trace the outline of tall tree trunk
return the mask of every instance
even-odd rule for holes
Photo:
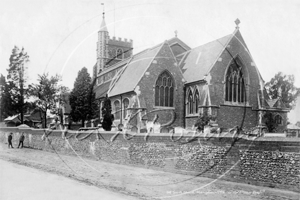
[[[23,109],[24,105],[24,99],[23,94],[24,96],[23,80],[23,68],[21,68],[20,77],[20,100],[21,104],[20,107],[21,123],[22,125],[24,122],[24,113]]]
[[[43,128],[47,128],[47,109],[45,109],[44,115],[44,119]]]

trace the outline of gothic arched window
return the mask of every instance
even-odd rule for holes
[[[114,113],[114,118],[116,119],[120,119],[120,102],[121,101],[118,100],[114,101],[114,111],[113,109]]]
[[[129,101],[126,97],[123,101],[123,117],[124,119],[127,115],[127,109],[129,105]]]
[[[122,49],[118,49],[117,52],[117,56],[116,54],[117,58],[118,59],[123,59],[123,50]]]
[[[275,119],[276,124],[280,124],[278,125],[282,124],[282,117],[280,115],[277,115],[276,114]]]
[[[225,97],[225,101],[232,102],[242,103],[246,101],[246,92],[244,76],[242,68],[242,65],[238,61],[237,57],[231,64],[228,69],[226,74]]]
[[[193,97],[192,92],[190,89],[187,96],[187,100],[186,109],[187,114],[192,114],[193,112]]]
[[[195,113],[198,113],[199,99],[199,93],[197,89],[194,96],[194,109]]]
[[[166,71],[164,71],[158,78],[155,85],[155,106],[173,107],[174,85],[174,83],[173,79],[170,74]]]

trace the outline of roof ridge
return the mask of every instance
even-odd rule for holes
[[[101,72],[98,76],[105,74],[112,71],[116,69],[116,68],[123,67],[123,65],[126,65],[128,60],[133,56],[129,57],[128,57],[108,67],[109,68]],[[118,66],[119,65],[121,66]]]
[[[234,34],[230,34],[226,35],[215,40],[210,41],[196,47],[191,49],[191,50],[204,46],[214,42],[218,41],[223,38],[230,36],[233,37]]]

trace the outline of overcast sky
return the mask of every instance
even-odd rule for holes
[[[29,83],[37,80],[37,75],[47,71],[52,75],[57,73],[63,75],[63,84],[72,89],[78,71],[85,66],[92,75],[92,67],[96,61],[96,50],[97,34],[102,18],[102,8],[101,3],[105,4],[106,21],[110,36],[132,39],[135,53],[174,37],[174,31],[178,30],[178,37],[192,48],[234,32],[235,26],[234,19],[239,18],[241,22],[240,30],[256,64],[266,82],[270,80],[277,72],[281,71],[286,74],[294,74],[296,78],[296,86],[300,87],[300,22],[300,1],[284,1],[268,0],[264,1],[230,0],[194,0],[190,1],[180,0],[166,0],[162,1],[148,0],[109,1],[103,0],[0,0],[0,73],[6,75],[11,51],[14,46],[23,47],[30,57],[30,62],[28,66]],[[293,122],[298,116],[293,111],[290,116]],[[300,114],[300,104],[297,108]]]

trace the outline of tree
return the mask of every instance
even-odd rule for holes
[[[267,111],[265,115],[264,116],[264,120],[265,124],[268,129],[269,132],[271,133],[276,132],[276,130],[278,126],[274,117],[275,117],[273,113],[272,115],[272,112]]]
[[[106,94],[106,98],[104,100],[104,104],[102,108],[102,126],[104,130],[109,131],[111,130],[112,124],[114,120],[114,116],[115,115],[111,114],[112,109],[111,108],[111,102],[107,95]]]
[[[4,77],[1,73],[0,78],[0,121],[2,121],[9,116],[11,116],[15,114],[12,108],[12,100],[10,94],[10,89],[8,84],[7,84],[5,76]]]
[[[83,67],[78,73],[78,75],[74,83],[74,87],[70,95],[69,100],[71,108],[71,112],[70,114],[73,121],[80,121],[82,122],[82,126],[84,126],[84,122],[87,120],[93,119],[97,114],[97,105],[95,99],[95,95],[93,91],[93,84],[89,73],[88,72],[86,67]]]
[[[271,99],[275,99],[281,96],[281,100],[285,103],[288,108],[292,108],[295,104],[297,97],[300,93],[300,88],[295,87],[294,85],[295,79],[294,75],[286,75],[281,72],[278,72],[270,81],[265,84],[268,93]]]
[[[195,128],[196,126],[199,131],[204,131],[204,127],[207,125],[208,125],[209,122],[212,118],[212,116],[208,115],[208,111],[207,108],[204,108],[204,110],[202,114],[201,112],[195,124]]]
[[[24,47],[20,50],[17,46],[15,46],[12,51],[12,53],[9,59],[10,62],[9,67],[7,70],[8,72],[7,79],[10,90],[9,92],[11,97],[12,105],[11,110],[12,108],[12,112],[19,113],[20,113],[20,120],[22,124],[24,122],[23,118],[24,106],[24,97],[27,93],[27,88],[25,88],[26,82],[25,74],[26,70],[26,63],[30,62],[29,61],[29,57],[28,54],[24,51]]]
[[[61,94],[67,92],[68,90],[69,89],[64,86],[59,85],[60,80],[61,82],[61,77],[58,75],[53,76],[49,77],[48,73],[45,73],[41,75],[38,75],[38,84],[35,84],[30,86],[30,90],[31,94],[35,97],[35,103],[40,109],[44,114],[42,118],[43,124],[43,128],[46,128],[47,121],[47,112],[49,111],[53,114],[58,114],[59,110],[59,104],[63,104],[64,102],[62,97],[61,99]]]

